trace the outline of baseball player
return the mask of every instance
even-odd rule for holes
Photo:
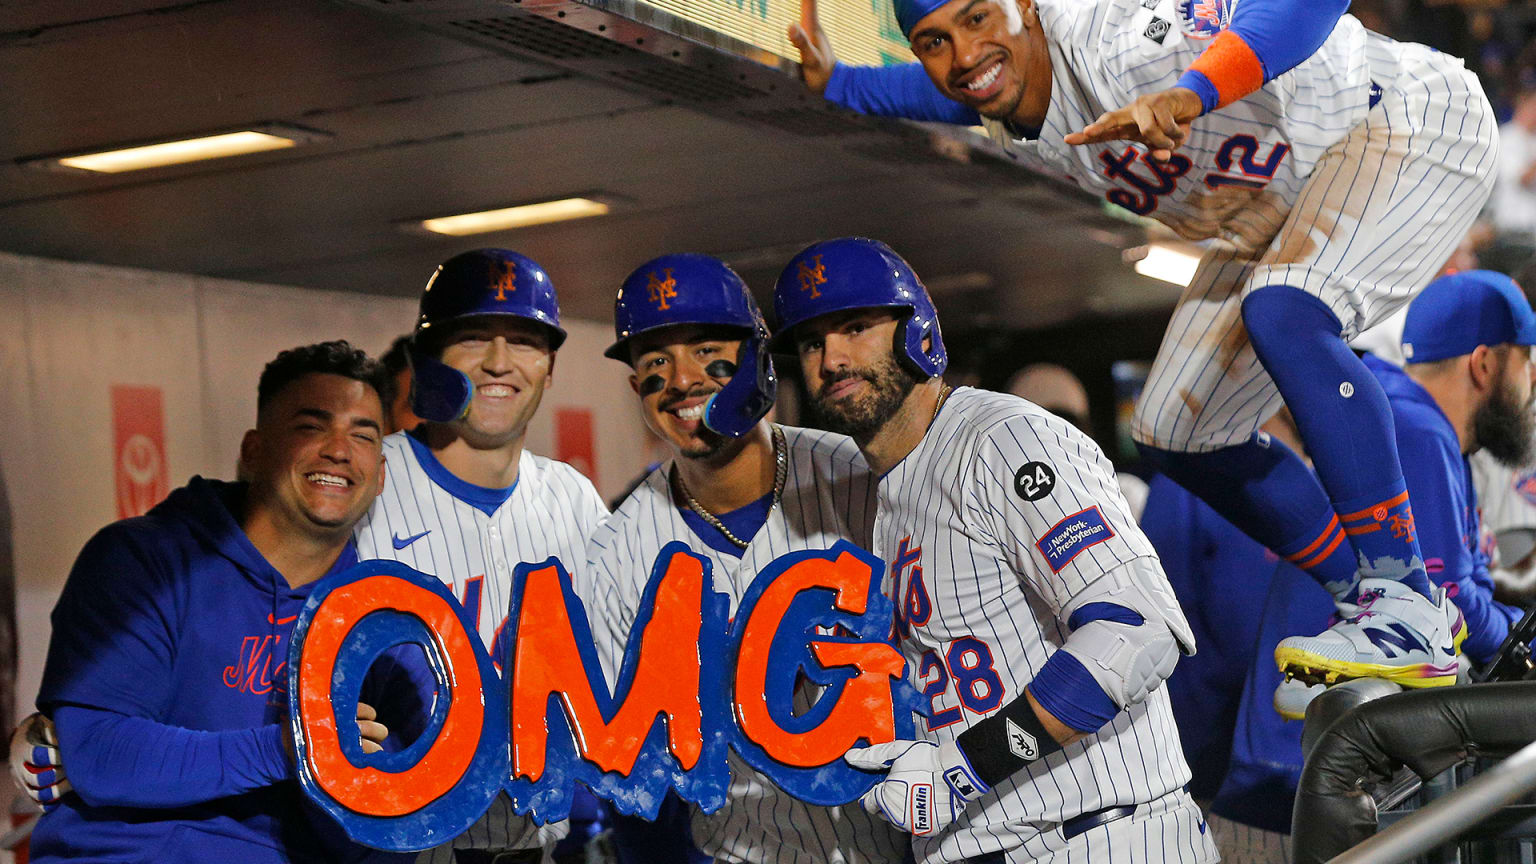
[[[383,440],[389,474],[378,501],[355,530],[361,557],[397,560],[443,580],[475,618],[478,633],[500,669],[505,646],[497,643],[509,611],[512,571],[521,562],[540,562],[554,555],[567,562],[581,560],[587,537],[607,511],[592,484],[571,466],[528,452],[523,445],[527,428],[552,377],[556,353],[564,339],[555,290],[547,273],[532,259],[503,249],[480,249],[444,261],[426,285],[409,352],[413,375],[412,410],[428,422]],[[477,824],[448,847],[422,854],[432,862],[476,860],[488,850],[530,849],[525,860],[538,861],[540,847],[550,846],[567,832],[563,822],[538,827],[528,818],[514,815],[504,793]]]
[[[916,687],[930,700],[923,740],[894,742],[849,752],[851,765],[890,772],[863,800],[912,835],[920,862],[1125,861],[1215,861],[1198,809],[1182,787],[1190,780],[1163,683],[1181,653],[1193,653],[1191,634],[1151,546],[1132,518],[1107,459],[1092,440],[1067,421],[1012,395],[944,385],[946,352],[931,298],[906,263],[884,244],[857,237],[817,243],[793,257],[776,284],[774,303],[781,326],[773,348],[797,352],[811,402],[830,427],[851,434],[879,482],[873,551],[891,563],[903,646]]]
[[[1403,625],[1434,646],[1447,646],[1455,614],[1426,578],[1384,394],[1344,342],[1406,301],[1445,261],[1489,194],[1497,152],[1494,115],[1474,76],[1453,57],[1367,32],[1339,0],[896,0],[896,17],[921,63],[881,68],[838,65],[816,21],[815,0],[805,0],[803,22],[792,30],[810,87],[855,110],[983,126],[1024,163],[1073,180],[1113,204],[1160,221],[1187,238],[1211,243],[1177,308],[1137,409],[1134,436],[1148,459],[1267,547],[1304,568],[1342,603],[1378,590],[1403,601],[1364,622],[1344,620],[1322,636],[1291,639],[1292,670],[1321,680],[1378,675],[1412,687],[1454,683],[1454,658],[1442,650],[1411,656],[1382,651],[1372,636]],[[1315,478],[1288,449],[1257,430],[1283,401],[1291,407],[1316,466]]]
[[[757,573],[787,551],[830,548],[840,537],[868,547],[875,509],[874,482],[855,444],[844,436],[776,424],[764,419],[777,393],[764,322],[744,282],[721,261],[702,255],[666,255],[642,265],[625,280],[615,303],[615,341],[605,355],[626,364],[647,425],[672,450],[672,458],[651,473],[593,534],[578,588],[588,606],[599,655],[612,687],[652,563],[663,545],[680,539],[711,561],[715,589],[730,596],[733,611]],[[692,840],[700,851],[720,862],[875,862],[904,860],[907,843],[903,834],[857,807],[819,807],[795,800],[733,754],[726,805],[711,815],[691,807]]]

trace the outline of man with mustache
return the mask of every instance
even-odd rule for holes
[[[920,63],[857,69],[836,63],[811,0],[804,0],[803,23],[791,29],[810,88],[859,111],[986,127],[988,134],[1029,166],[1073,180],[1111,204],[1163,223],[1187,239],[1211,243],[1179,302],[1137,408],[1133,434],[1145,457],[1255,539],[1308,572],[1348,610],[1363,591],[1397,600],[1367,620],[1350,615],[1320,636],[1296,636],[1284,644],[1293,675],[1330,659],[1344,658],[1349,676],[1380,676],[1413,687],[1454,684],[1454,609],[1431,585],[1416,534],[1381,529],[1413,517],[1385,394],[1346,342],[1408,301],[1447,259],[1489,195],[1497,156],[1497,120],[1475,77],[1456,58],[1369,32],[1334,0],[895,0],[896,18]],[[1317,475],[1287,448],[1258,432],[1283,401],[1295,416]],[[1403,653],[1376,647],[1393,627],[1409,628],[1431,650]]]
[[[1092,440],[1069,422],[1016,396],[961,387],[951,391],[941,377],[948,361],[935,308],[915,273],[889,246],[861,237],[813,244],[790,261],[775,286],[775,309],[781,324],[774,348],[797,353],[811,400],[825,426],[851,435],[879,482],[873,551],[891,563],[901,641],[915,685],[929,700],[930,715],[918,724],[925,740],[892,742],[849,752],[847,760],[856,767],[889,771],[862,802],[914,836],[914,853],[921,863],[1047,861],[1216,861],[1199,809],[1182,788],[1190,778],[1162,682],[1194,642],[1155,553],[1131,515],[1108,461]]]
[[[647,578],[663,544],[680,540],[711,562],[715,590],[730,596],[732,613],[755,576],[777,557],[791,551],[828,548],[841,538],[868,547],[875,509],[874,482],[854,443],[842,435],[781,425],[765,419],[776,396],[776,381],[767,349],[768,331],[745,283],[722,262],[700,254],[665,255],[639,266],[624,282],[615,301],[615,341],[605,355],[626,364],[647,425],[672,451],[672,458],[651,473],[592,535],[586,567],[573,577],[589,613],[598,652],[610,687],[614,685]],[[691,806],[672,836],[631,819],[619,818],[617,829],[621,861],[681,861],[676,834],[690,834],[694,847],[715,861],[772,864],[855,864],[904,860],[906,840],[899,832],[855,806],[819,807],[797,801],[732,753],[726,805],[711,815]],[[664,817],[678,802],[664,804]]]

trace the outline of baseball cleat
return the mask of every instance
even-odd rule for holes
[[[1279,715],[1288,720],[1305,720],[1306,711],[1312,700],[1326,691],[1328,687],[1322,683],[1310,684],[1296,678],[1285,678],[1275,690],[1273,698],[1273,708]]]
[[[1428,599],[1394,579],[1368,578],[1361,580],[1356,602],[1339,604],[1343,619],[1318,636],[1285,638],[1275,650],[1276,665],[1289,678],[1308,684],[1332,684],[1356,678],[1382,678],[1410,688],[1448,686],[1457,682],[1457,655],[1467,632],[1464,618],[1440,587]]]

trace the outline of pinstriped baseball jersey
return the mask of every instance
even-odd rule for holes
[[[1495,534],[1512,529],[1536,529],[1536,469],[1528,468],[1512,469],[1500,463],[1485,450],[1478,450],[1467,459],[1472,467],[1474,486],[1477,492],[1484,526]]]
[[[873,550],[891,564],[909,668],[933,712],[919,727],[930,741],[949,741],[1008,702],[1024,696],[1024,688],[1069,635],[1060,615],[1070,599],[1101,575],[1125,563],[1156,554],[1130,514],[1111,467],[1096,445],[1069,423],[1018,397],[961,387],[952,393],[918,446],[881,479]],[[1197,813],[1180,788],[1190,779],[1165,691],[1159,689],[1091,736],[999,783],[944,832],[914,841],[919,862],[949,862],[1002,851],[1008,861],[1052,859],[1069,848],[1056,824],[1090,811],[1135,804],[1142,821],[1133,849],[1112,845],[1115,860],[1182,861],[1216,860]]]
[[[1064,175],[1107,201],[1161,222],[1188,239],[1214,241],[1178,305],[1138,408],[1134,434],[1139,441],[1166,449],[1204,451],[1241,443],[1280,406],[1280,397],[1247,341],[1240,317],[1240,299],[1256,287],[1283,283],[1318,297],[1340,318],[1346,339],[1388,316],[1428,282],[1465,234],[1491,190],[1498,149],[1496,119],[1476,79],[1456,58],[1369,32],[1346,14],[1314,55],[1246,97],[1195,120],[1188,139],[1167,163],[1153,163],[1142,145],[1122,141],[1071,147],[1061,138],[1142,95],[1172,87],[1226,20],[1226,0],[1036,0],[1052,68],[1051,100],[1038,140],[1014,140],[1001,122],[985,120],[989,133],[1035,166]],[[1207,20],[1190,21],[1185,7],[1204,14]]]
[[[587,537],[607,512],[593,485],[571,466],[522,450],[516,484],[510,496],[489,514],[444,487],[463,485],[434,460],[425,464],[403,432],[385,437],[386,482],[382,493],[355,531],[360,558],[396,560],[441,579],[476,617],[478,635],[496,659],[495,642],[510,609],[512,570],[521,562],[540,562],[555,555],[569,568],[581,560]],[[502,794],[485,817],[452,844],[477,848],[530,848],[554,843],[567,832],[564,821],[536,828],[528,818],[512,814],[508,799]],[[445,846],[424,852],[418,860],[449,864],[452,850]]]
[[[842,537],[867,548],[875,508],[874,481],[852,440],[833,433],[783,426],[788,460],[785,486],[780,500],[739,559],[700,542],[684,521],[669,489],[670,462],[652,473],[591,536],[586,570],[575,578],[588,613],[605,672],[612,687],[645,581],[661,546],[680,539],[711,561],[715,589],[730,596],[733,611],[755,575],[774,559],[790,551],[828,548]],[[732,778],[725,805],[713,815],[694,810],[692,829],[695,846],[718,861],[793,864],[901,861],[906,852],[907,839],[882,819],[865,813],[857,804],[840,807],[812,807],[789,796],[732,754]]]
[[[1188,139],[1167,165],[1153,165],[1144,155],[1144,146],[1121,141],[1081,146],[1066,145],[1062,138],[1142,95],[1172,87],[1209,44],[1210,27],[1197,34],[1174,0],[1035,0],[1049,47],[1053,79],[1051,100],[1038,140],[1013,140],[999,121],[984,119],[988,131],[1040,166],[1066,175],[1115,204],[1157,219],[1187,238],[1198,240],[1224,236],[1245,241],[1249,250],[1263,250],[1278,229],[1322,155],[1369,113],[1373,83],[1391,87],[1404,67],[1404,59],[1432,54],[1425,46],[1397,43],[1369,32],[1353,16],[1344,15],[1321,47],[1310,58],[1245,98],[1195,120]],[[1461,63],[1450,57],[1443,65],[1460,71]]]

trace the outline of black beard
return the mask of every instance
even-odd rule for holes
[[[921,380],[896,362],[895,357],[886,357],[872,368],[849,371],[823,382],[821,392],[812,396],[811,401],[822,426],[830,431],[847,435],[860,442],[868,442],[896,414],[907,396]],[[871,391],[860,399],[835,403],[825,400],[822,395],[834,384],[852,378],[861,378],[869,382]]]
[[[1473,433],[1478,444],[1497,461],[1509,468],[1520,468],[1529,465],[1536,456],[1536,416],[1529,402],[1522,404],[1516,400],[1508,388],[1498,387],[1487,401],[1473,415]]]

